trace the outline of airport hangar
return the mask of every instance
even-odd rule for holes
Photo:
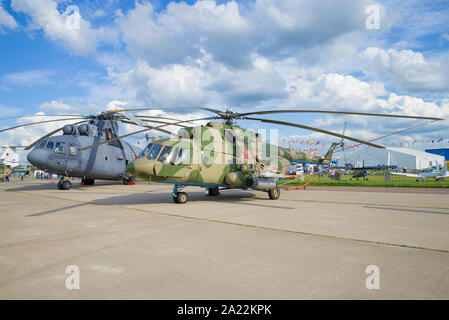
[[[441,155],[409,148],[388,147],[383,149],[370,148],[366,147],[356,151],[346,151],[346,156],[339,155],[338,164],[340,166],[344,166],[346,162],[358,167],[365,166],[374,166],[381,165],[396,166],[404,168],[405,167],[409,170],[419,170],[429,168],[433,166],[439,167],[438,166],[446,162],[445,156]]]

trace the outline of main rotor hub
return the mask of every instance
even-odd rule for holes
[[[234,112],[232,110],[228,109],[226,111],[219,116],[215,117],[217,119],[222,119],[226,125],[228,125],[232,126],[235,122],[235,120],[242,119],[244,119],[245,118],[241,116],[240,113]]]

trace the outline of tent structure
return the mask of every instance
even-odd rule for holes
[[[410,170],[418,169],[424,169],[436,166],[444,165],[446,164],[444,156],[433,154],[418,150],[407,148],[402,148],[388,147],[385,149],[379,149],[366,147],[362,149],[354,151],[345,151],[346,155],[339,154],[338,165],[343,166],[348,163],[360,167],[364,165],[369,166],[384,165],[397,166],[401,168],[405,167]]]

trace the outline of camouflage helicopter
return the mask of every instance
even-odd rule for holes
[[[165,126],[172,125],[182,126],[181,121],[172,118],[144,116],[112,110],[93,115],[37,115],[8,117],[1,120],[28,118],[56,117],[59,119],[45,120],[23,124],[0,130],[2,132],[32,125],[62,121],[82,120],[71,124],[67,124],[45,135],[25,148],[26,151],[35,148],[27,154],[27,160],[34,166],[41,170],[62,176],[57,185],[59,190],[70,190],[71,182],[63,177],[81,177],[83,185],[93,185],[95,179],[116,180],[123,180],[123,184],[133,184],[135,178],[126,171],[127,164],[135,159],[142,149],[132,145],[123,140],[115,139],[118,135],[118,122],[125,123],[147,128],[141,132],[154,128],[149,123],[155,123],[160,124],[157,130],[167,133],[171,133],[161,128]],[[97,147],[86,150],[82,148],[100,142],[105,142]],[[53,136],[61,130],[63,135]],[[175,121],[175,124],[160,120]]]
[[[379,148],[386,148],[377,144],[326,130],[295,123],[263,118],[255,118],[249,116],[282,113],[319,113],[389,117],[415,119],[442,120],[438,118],[382,114],[313,110],[273,110],[239,113],[228,110],[224,112],[216,109],[195,107],[168,107],[164,108],[134,109],[131,110],[192,109],[199,109],[214,113],[215,116],[193,120],[222,120],[222,122],[209,121],[206,125],[182,128],[170,138],[162,138],[153,140],[140,154],[137,159],[128,164],[127,171],[132,175],[151,181],[174,184],[172,195],[174,203],[185,203],[188,199],[187,194],[181,190],[187,186],[205,187],[209,196],[218,196],[221,189],[253,189],[267,192],[270,199],[274,200],[279,198],[280,190],[277,184],[277,180],[285,176],[285,170],[293,161],[306,160],[329,164],[334,148],[341,143],[334,143],[326,155],[311,157],[304,153],[277,146],[277,140],[274,144],[262,142],[262,137],[253,131],[242,128],[235,124],[235,120],[249,120],[294,127],[315,131]],[[85,148],[93,148],[105,142],[101,142]]]

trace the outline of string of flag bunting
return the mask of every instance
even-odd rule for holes
[[[281,140],[283,144],[287,144],[292,149],[299,152],[304,152],[313,154],[319,151],[324,151],[327,144],[328,148],[331,143],[319,140],[315,140],[311,139],[294,137],[283,137],[279,140]],[[387,147],[412,147],[415,145],[431,145],[429,144],[435,145],[437,144],[443,146],[449,144],[449,139],[441,138],[436,138],[428,140],[424,139],[416,139],[412,141],[403,141],[377,142],[380,144]],[[357,149],[365,147],[370,147],[369,145],[349,143],[344,143],[343,149]]]

